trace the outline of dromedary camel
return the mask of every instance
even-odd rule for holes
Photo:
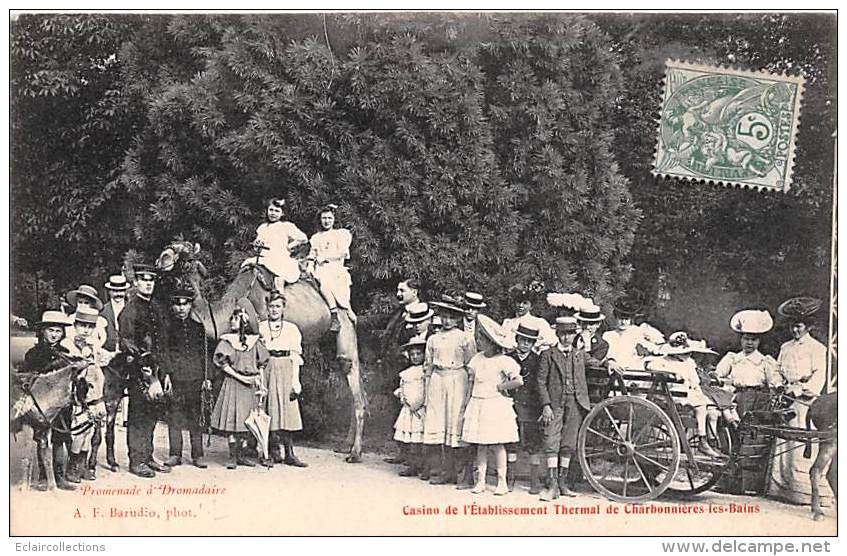
[[[199,247],[192,243],[180,240],[172,243],[165,248],[156,262],[160,272],[173,273],[182,280],[187,281],[197,294],[194,304],[194,317],[203,323],[208,337],[215,340],[228,330],[229,318],[238,301],[245,298],[251,302],[261,320],[267,317],[265,298],[274,284],[273,275],[260,265],[250,265],[242,268],[219,301],[211,303],[202,296],[200,285],[205,270],[196,257]],[[340,330],[336,334],[336,360],[341,371],[346,377],[352,396],[352,416],[344,450],[349,452],[346,461],[350,463],[361,463],[362,440],[365,410],[365,397],[361,377],[357,335],[352,315],[345,311],[339,311]],[[304,277],[297,282],[286,286],[285,319],[297,325],[301,332],[304,343],[313,344],[330,332],[331,316],[329,308],[315,284]]]

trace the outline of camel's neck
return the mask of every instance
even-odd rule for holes
[[[236,305],[235,301],[227,298],[211,303],[199,295],[194,301],[195,312],[204,326],[205,331],[208,338],[215,340],[219,339],[221,335],[229,331],[229,318],[233,311]]]

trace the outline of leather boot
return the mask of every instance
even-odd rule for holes
[[[542,480],[542,469],[540,464],[532,464],[530,471],[530,483],[529,494],[534,495],[540,494],[541,490]]]
[[[456,488],[459,490],[463,490],[472,489],[474,486],[474,476],[475,464],[472,456],[468,453],[464,454],[462,466],[463,470],[463,475],[459,483]]]
[[[514,469],[514,465],[518,462],[512,462],[507,466],[506,476],[506,480],[507,488],[509,492],[514,491],[516,484],[516,479]]]
[[[552,501],[558,499],[559,495],[558,472],[558,468],[554,467],[548,469],[547,484],[545,490],[541,493],[540,498],[541,501]]]
[[[573,497],[577,495],[571,490],[572,483],[570,482],[571,475],[570,471],[571,467],[566,468],[560,468],[560,471],[558,479],[558,483],[560,495],[568,497]],[[576,462],[571,462],[572,467]]]
[[[338,332],[340,329],[340,321],[338,315],[338,309],[331,309],[331,321],[329,331],[332,332]]]
[[[96,479],[96,462],[88,462],[88,452],[83,450],[80,454],[81,465],[83,468],[81,475],[81,479],[92,481]]]
[[[239,442],[235,441],[229,441],[229,458],[226,467],[233,470],[237,468],[238,461],[239,447]]]
[[[81,483],[80,468],[79,469],[80,459],[80,455],[78,454],[70,453],[68,462],[66,478],[68,482],[75,483]]]
[[[237,441],[236,461],[237,465],[248,467],[256,467],[256,462],[251,459],[247,456],[247,451],[249,450],[241,441]]]
[[[66,480],[66,471],[65,473],[66,461],[65,452],[63,448],[62,450],[54,450],[53,455],[54,460],[53,465],[54,474],[57,488],[68,491],[76,490],[77,486]]]
[[[309,465],[299,460],[294,451],[293,442],[290,433],[286,433],[283,437],[283,446],[285,454],[283,462],[286,465],[303,468],[307,467]]]
[[[444,465],[441,473],[438,477],[430,479],[430,484],[436,485],[453,484],[457,484],[457,473],[455,465],[455,456],[453,448],[446,448],[444,456]]]

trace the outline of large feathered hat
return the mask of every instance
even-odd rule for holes
[[[769,331],[773,328],[773,320],[770,314],[767,310],[743,310],[738,312],[731,318],[730,325],[731,329],[740,334],[763,334]]]
[[[822,303],[820,299],[809,297],[794,297],[780,304],[777,311],[781,316],[794,320],[804,320],[808,319],[818,312]]]

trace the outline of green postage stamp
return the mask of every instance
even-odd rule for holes
[[[786,192],[791,184],[796,134],[799,121],[804,79],[797,76],[742,71],[720,67],[670,61],[666,63],[665,82],[653,174],[692,180],[702,180]]]

